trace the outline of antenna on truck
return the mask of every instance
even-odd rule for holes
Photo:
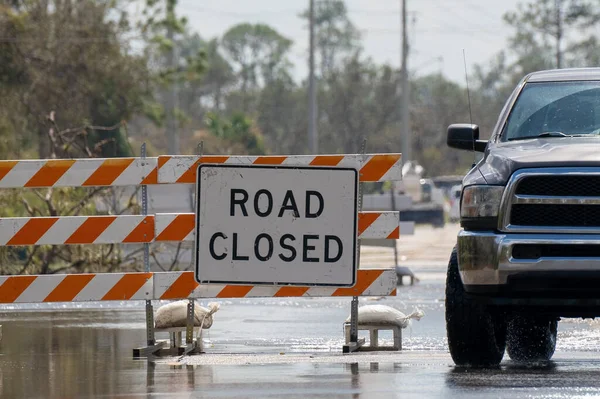
[[[466,85],[468,102],[469,114],[471,126],[473,124],[472,113],[471,105],[470,92],[469,85],[467,68],[466,57],[465,49],[463,49],[463,58],[465,74]],[[473,140],[473,149],[474,158],[472,166],[475,166],[476,162],[475,147],[475,140]]]

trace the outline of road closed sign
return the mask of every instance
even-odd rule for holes
[[[354,286],[357,270],[357,209],[358,171],[350,168],[255,165],[199,164],[197,176],[196,243],[196,280],[202,284],[293,285],[304,286]]]

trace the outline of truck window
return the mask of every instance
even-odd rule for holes
[[[545,132],[561,132],[567,135],[600,134],[600,82],[550,82],[548,83],[528,83],[523,89],[511,111],[502,137],[502,141],[527,137],[535,136]]]

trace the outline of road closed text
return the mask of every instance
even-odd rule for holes
[[[276,256],[283,262],[292,262],[299,257],[304,262],[321,262],[330,263],[337,262],[342,256],[344,250],[342,240],[336,235],[305,234],[298,236],[288,233],[275,237],[268,233],[261,233],[253,237],[245,236],[241,233],[220,231],[213,234],[209,243],[209,253],[214,260],[223,260],[229,257],[234,261],[249,261],[250,259],[265,262]],[[283,218],[287,212],[295,218],[302,218],[311,219],[318,218],[324,210],[324,203],[323,196],[317,191],[307,189],[304,193],[304,209],[300,210],[296,199],[292,190],[286,190],[284,195],[280,198],[275,197],[271,191],[264,189],[257,190],[251,199],[246,190],[234,188],[230,190],[229,202],[230,216],[235,217],[249,217],[250,213],[262,218],[268,217],[274,214],[279,218]],[[241,240],[250,240],[253,251],[246,253],[240,252],[240,247],[249,247]],[[316,253],[317,243],[323,252]]]

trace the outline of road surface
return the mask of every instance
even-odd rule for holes
[[[414,236],[403,237],[399,242],[400,261],[414,270],[420,281],[413,286],[400,286],[396,298],[361,298],[360,304],[379,303],[392,306],[406,313],[419,307],[426,315],[403,331],[403,352],[342,354],[343,337],[342,326],[350,311],[350,298],[300,298],[220,300],[221,308],[214,316],[214,323],[204,338],[206,354],[176,358],[133,360],[132,349],[145,344],[144,302],[16,305],[5,306],[0,316],[3,334],[0,346],[0,398],[281,398],[560,398],[600,396],[600,322],[588,320],[565,320],[560,323],[557,350],[552,362],[545,364],[517,364],[505,357],[501,367],[495,369],[469,370],[455,368],[447,351],[444,323],[444,269],[459,227],[449,224],[441,230],[420,226]],[[393,251],[364,247],[362,258],[364,267],[393,266]],[[381,332],[382,344],[389,344],[392,336]]]

